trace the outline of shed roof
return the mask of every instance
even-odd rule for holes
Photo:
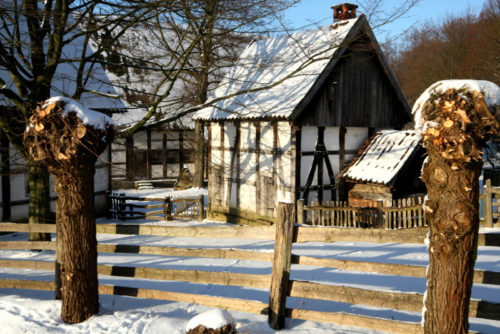
[[[422,136],[416,130],[384,130],[376,134],[367,140],[351,163],[340,173],[340,177],[348,181],[367,183],[372,183],[386,185],[392,185],[395,180],[396,176],[418,147]]]
[[[248,119],[263,118],[295,119],[304,109],[310,101],[314,92],[319,88],[344,53],[349,42],[354,41],[361,31],[367,34],[399,97],[407,105],[406,100],[399,87],[393,74],[389,68],[385,59],[364,15],[355,19],[343,20],[329,26],[279,37],[270,38],[254,42],[246,48],[236,64],[214,92],[213,100],[221,99],[211,106],[197,112],[193,118],[201,120]]]

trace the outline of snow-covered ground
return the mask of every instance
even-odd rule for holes
[[[169,301],[140,299],[131,297],[100,295],[101,312],[85,322],[75,325],[64,324],[60,319],[60,302],[53,300],[53,292],[12,289],[0,289],[0,319],[1,333],[184,333],[189,320],[200,313],[212,309],[200,305]],[[349,242],[323,243],[315,242],[294,244],[292,251],[296,254],[341,259],[403,264],[426,265],[428,260],[427,251],[424,245],[390,243],[384,244]],[[224,259],[175,257],[135,254],[121,254],[99,253],[99,264],[159,268],[215,271],[271,275],[271,262]],[[425,293],[426,279],[345,271],[329,268],[293,265],[291,279],[305,280],[334,285],[343,285],[383,291],[396,291]],[[268,290],[245,287],[236,287],[141,279],[132,279],[125,277],[99,276],[100,284],[113,284],[132,287],[246,299],[268,303]],[[97,235],[100,243],[201,248],[218,248],[272,252],[274,242],[254,239],[202,239],[198,238],[114,235]],[[404,312],[350,304],[295,298],[288,298],[287,307],[333,312],[344,312],[404,321],[420,322],[420,312]],[[379,333],[369,329],[342,327],[331,324],[293,319],[286,319],[286,329],[281,333]],[[239,333],[275,333],[267,324],[267,316],[228,310],[234,319]],[[479,247],[476,269],[500,272],[500,247]],[[53,272],[16,269],[0,268],[0,278],[9,278],[53,281]],[[29,251],[0,250],[0,259],[54,261],[54,251],[35,252]],[[473,288],[472,297],[500,304],[500,286],[477,284]],[[500,333],[500,321],[471,319],[471,329],[483,333]],[[11,240],[27,240],[24,232],[0,236],[0,241]],[[207,221],[193,222],[168,222],[177,226],[198,225],[209,226],[217,223]],[[482,232],[500,233],[500,229],[489,229]],[[109,223],[117,221],[99,219],[97,223]],[[126,224],[147,222],[138,220]],[[161,221],[147,223],[168,224]]]

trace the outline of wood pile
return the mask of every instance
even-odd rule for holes
[[[217,329],[207,328],[205,326],[201,325],[186,332],[186,334],[236,334],[237,332],[234,325],[230,324],[227,324],[222,327]]]

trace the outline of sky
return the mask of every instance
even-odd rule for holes
[[[474,13],[479,13],[484,6],[487,0],[420,0],[405,16],[375,32],[380,43],[392,36],[397,36],[414,26],[423,24],[430,19],[436,22],[450,16],[460,16],[470,10]],[[319,25],[327,25],[333,21],[333,12],[331,8],[332,5],[348,2],[356,4],[355,0],[350,1],[340,0],[302,0],[298,5],[286,11],[285,18],[294,27],[299,27],[319,21]],[[382,0],[382,5],[386,8],[393,8],[402,0]],[[363,12],[359,7],[358,14]]]

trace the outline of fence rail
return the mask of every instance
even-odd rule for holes
[[[280,235],[293,244],[312,241],[330,242],[343,241],[389,243],[393,242],[422,244],[427,230],[423,228],[392,230],[347,228],[295,225],[288,228],[292,233],[285,234],[275,226],[248,226],[214,227],[188,226],[184,227],[139,225],[97,224],[97,233],[163,236],[181,236],[195,238],[243,238],[267,240],[277,240]],[[375,291],[347,286],[334,286],[300,280],[290,280],[281,286],[285,301],[289,297],[324,300],[372,306],[405,311],[420,311],[423,295],[415,293]],[[99,275],[127,277],[134,279],[149,279],[247,287],[272,290],[272,284],[276,284],[274,275],[189,270],[163,269],[134,266],[98,265]],[[271,312],[267,304],[259,301],[158,290],[143,289],[124,286],[99,285],[99,293],[131,296],[193,303],[261,314]],[[98,243],[99,253],[121,253],[245,260],[273,262],[273,268],[278,267],[276,253],[227,249],[207,249]],[[282,256],[289,257],[290,274],[297,268],[291,265],[311,266],[410,277],[425,277],[425,266],[407,265],[345,260],[296,255],[291,247]],[[400,333],[418,333],[422,331],[420,324],[375,318],[361,315],[316,311],[299,308],[287,308],[283,306],[282,315],[306,320],[323,321]],[[479,300],[470,300],[470,316],[496,320],[500,318],[500,304]],[[0,288],[54,290],[55,286],[52,282],[43,282],[26,280],[0,279]],[[0,261],[0,267],[23,268],[38,270],[54,270],[54,262],[33,261],[8,259]],[[34,243],[25,241],[2,241],[0,249],[55,249],[55,242]],[[37,230],[55,232],[55,225],[39,225],[0,223],[0,231],[24,232]],[[474,283],[500,285],[500,273],[489,271],[475,270]],[[488,233],[479,235],[478,245],[500,246],[500,234]]]
[[[117,194],[113,193],[107,194],[110,205],[109,211],[111,218],[117,218],[121,220],[146,219],[157,220],[190,219],[197,219],[201,222],[204,218],[204,195],[194,197],[174,198],[167,197],[163,198],[149,198],[133,196],[127,196],[123,193]]]

